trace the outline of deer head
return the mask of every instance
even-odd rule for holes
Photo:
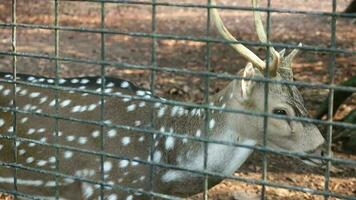
[[[272,148],[281,149],[299,152],[305,152],[317,149],[320,145],[324,143],[324,139],[316,126],[312,124],[284,119],[268,118],[267,141],[267,146]],[[268,112],[274,114],[295,117],[307,117],[308,113],[305,107],[301,94],[295,86],[291,85],[275,84],[269,84],[268,91]],[[263,83],[246,79],[239,81],[233,81],[232,86],[235,101],[231,105],[232,108],[236,107],[256,111],[263,112],[264,108],[265,88]],[[289,55],[285,56],[285,49],[278,53],[271,45],[269,48],[270,61],[268,71],[269,78],[275,80],[282,80],[293,81],[292,63],[294,58],[298,53],[298,49],[294,49]],[[253,78],[263,78],[266,68],[266,62],[261,59],[246,47],[238,43],[232,43],[230,46],[248,60],[248,65],[238,73],[244,78],[250,79]],[[245,116],[241,117],[236,117],[239,121],[236,128],[244,137],[256,140],[260,145],[263,140],[263,118],[254,116]],[[219,33],[225,39],[231,41],[238,42],[227,29],[224,25],[216,9],[212,9],[211,15]],[[267,37],[262,22],[260,12],[253,10],[256,31],[259,39],[262,43],[267,43]],[[258,0],[252,0],[252,4],[254,8],[258,8]],[[213,0],[211,4],[215,5],[215,1]]]

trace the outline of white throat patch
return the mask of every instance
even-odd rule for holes
[[[246,160],[251,153],[252,153],[253,149],[242,147],[237,147],[220,144],[209,144],[208,151],[208,155],[207,170],[213,172],[221,173],[223,175],[232,175]],[[179,166],[192,170],[203,170],[204,156],[203,152],[197,156],[188,160],[178,163]],[[186,177],[197,176],[191,173],[182,171],[174,170],[169,170],[163,175],[161,179],[163,182],[167,182],[176,181],[180,179],[185,179]],[[257,143],[255,140],[247,139],[240,139],[242,140],[238,143],[242,145],[253,146]]]

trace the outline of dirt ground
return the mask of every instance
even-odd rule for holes
[[[301,42],[305,45],[322,48],[331,46],[331,18],[326,16],[273,13],[272,18],[272,41],[277,43],[294,44]],[[156,12],[156,33],[183,36],[206,37],[207,9],[195,8],[185,8],[158,6]],[[156,62],[158,67],[166,67],[202,71],[206,69],[206,43],[183,40],[158,39],[156,49]],[[324,170],[306,166],[296,159],[278,155],[268,155],[268,180],[272,182],[320,190],[324,190]],[[152,39],[144,37],[134,37],[126,35],[111,35],[105,35],[105,59],[109,61],[140,66],[150,66],[152,62]],[[152,33],[152,8],[148,5],[109,4],[105,5],[105,27],[111,30],[123,32]],[[202,77],[164,72],[157,72],[155,82],[156,93],[165,97],[179,100],[201,102],[205,86]],[[336,54],[335,82],[339,83],[356,75],[356,30],[355,19],[345,18],[336,18],[336,44],[338,48],[355,54]],[[59,56],[84,60],[101,60],[101,34],[66,31],[59,31]],[[327,67],[332,63],[331,54],[327,52],[304,51],[295,59],[294,72],[296,80],[312,83],[328,83],[329,79]],[[72,1],[60,1],[60,26],[73,27],[100,28],[100,3]],[[17,29],[17,52],[54,56],[54,30],[21,28]],[[18,0],[17,23],[49,25],[54,24],[52,1],[37,0],[25,1]],[[211,43],[210,71],[218,73],[236,74],[247,62],[226,45]],[[209,191],[209,197],[214,200],[249,199],[261,193],[261,186],[226,180]],[[329,191],[356,198],[356,166],[335,164],[331,174]],[[226,25],[236,37],[248,41],[256,41],[251,12],[226,10],[220,12]],[[54,76],[55,64],[50,60],[24,57],[18,57],[17,72],[41,75]],[[271,5],[275,8],[291,9],[313,12],[330,12],[332,8],[331,1],[321,1],[313,0],[293,1],[273,0]],[[106,66],[106,74],[115,77],[119,77],[130,80],[140,86],[149,88],[150,70],[133,70]],[[62,61],[60,65],[60,76],[67,77],[89,75],[99,75],[101,66]],[[262,156],[257,151],[235,175],[251,179],[260,179],[262,172]],[[267,199],[323,199],[323,197],[300,192],[271,187],[267,187]],[[327,90],[304,87],[302,91],[308,108],[313,115],[321,102],[327,95]],[[11,28],[0,26],[0,52],[11,52]],[[0,1],[0,23],[11,23],[11,1]],[[340,118],[352,110],[356,108],[356,99],[354,94],[338,111],[336,119]],[[0,54],[0,71],[12,71],[12,57]],[[226,80],[215,79],[210,81],[209,92],[214,93],[222,89],[227,84]],[[335,157],[356,160],[356,156],[345,154],[335,144],[333,148]],[[240,0],[222,0],[223,5],[247,6],[250,1]],[[173,3],[187,3],[204,4],[204,0],[177,0]],[[338,0],[337,11],[342,11],[350,1],[346,0]],[[249,47],[262,56],[264,52],[263,48]],[[219,38],[213,27],[209,37]],[[201,194],[190,199],[202,199]]]

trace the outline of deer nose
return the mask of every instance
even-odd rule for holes
[[[316,152],[317,153],[313,155],[318,155],[322,157],[327,157],[328,155],[328,145],[329,144],[325,143],[321,145],[315,150]],[[333,153],[330,149],[329,156],[332,157],[333,155]]]
[[[307,164],[313,166],[321,167],[325,167],[327,161],[323,159],[322,158],[323,157],[326,157],[327,155],[328,149],[327,151],[327,146],[326,144],[322,144],[317,148],[311,151],[307,152],[306,153],[312,156],[314,156],[321,157],[321,158],[306,158],[302,158],[302,161]],[[332,152],[330,152],[330,156],[332,156]]]

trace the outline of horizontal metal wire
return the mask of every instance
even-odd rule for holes
[[[56,30],[69,31],[81,32],[86,33],[100,33],[120,35],[130,36],[134,37],[151,38],[161,39],[182,40],[200,42],[207,42],[216,43],[231,44],[238,43],[243,44],[249,46],[258,46],[262,47],[271,46],[279,48],[294,48],[311,51],[320,52],[333,52],[343,54],[356,54],[356,51],[352,51],[344,49],[337,48],[319,47],[315,46],[305,45],[301,47],[297,45],[278,43],[269,42],[269,43],[246,41],[241,40],[237,42],[224,40],[216,38],[196,36],[179,35],[167,34],[168,33],[161,34],[157,33],[135,32],[131,32],[121,31],[110,29],[99,28],[83,27],[59,26],[49,25],[35,24],[31,24],[15,23],[17,24],[9,23],[4,23],[0,22],[0,27],[13,27],[15,26],[19,28],[36,29]]]
[[[273,8],[269,8],[265,7],[255,8],[246,6],[224,5],[215,5],[188,3],[161,2],[144,1],[126,0],[82,0],[79,2],[92,2],[101,3],[103,2],[108,3],[112,3],[132,5],[140,5],[153,6],[151,5],[166,7],[172,7],[193,8],[204,9],[213,8],[224,9],[228,10],[253,11],[253,10],[265,12],[278,13],[284,13],[297,14],[317,16],[324,16],[344,18],[352,18],[356,17],[355,13],[330,12],[316,11],[309,11],[289,9]],[[74,2],[78,2],[78,0],[61,0],[63,1]]]

